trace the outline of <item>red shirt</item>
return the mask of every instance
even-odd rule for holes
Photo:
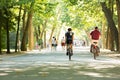
[[[100,32],[97,30],[95,30],[90,33],[90,34],[93,40],[98,40],[100,35]]]

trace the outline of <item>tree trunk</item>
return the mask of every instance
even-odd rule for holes
[[[46,31],[44,31],[44,48],[46,48]]]
[[[112,37],[112,34],[109,27],[108,26],[107,32],[106,45],[106,49],[108,49],[112,51],[114,51],[114,41]]]
[[[21,46],[21,51],[26,51],[27,49],[27,44],[28,34],[28,30],[30,26],[32,15],[33,11],[32,13],[32,8],[34,4],[32,1],[30,8],[31,9],[28,13],[27,23],[25,28],[23,32],[23,34]]]
[[[17,48],[19,52],[20,47],[19,49],[20,46],[20,42],[19,44],[20,40],[19,42],[20,38],[19,27],[20,23],[20,19],[21,15],[20,17],[21,13],[22,5],[20,5],[19,13],[18,20],[18,24],[17,28],[16,39],[15,48],[15,52],[17,52]]]
[[[32,25],[32,17],[33,13],[32,12],[30,17],[29,15],[30,19],[29,26],[28,34],[28,38],[29,50],[32,50],[34,46],[34,29]]]
[[[7,17],[6,21],[6,25],[7,37],[7,52],[5,53],[10,53],[10,47],[9,43],[10,45],[9,34],[9,19]]]
[[[49,44],[51,44],[52,37],[55,29],[55,26],[53,25],[50,36],[49,40]]]
[[[24,32],[26,25],[26,14],[27,12],[25,7],[24,6],[24,11],[22,19],[23,20],[23,24],[22,27],[23,25],[22,32]]]
[[[58,24],[58,28],[59,28],[57,32],[57,41],[59,41],[59,38],[62,27],[59,25]],[[63,35],[64,35],[64,34],[63,33]]]
[[[106,44],[105,46],[106,42],[104,41],[106,41],[105,34],[105,29],[106,31],[105,26],[106,28],[105,24],[105,20],[102,24],[102,48],[105,49],[106,48]]]
[[[6,27],[7,39],[7,52],[5,53],[10,53],[10,46],[9,43],[10,45],[9,34],[9,21],[8,14],[9,16],[8,11],[5,7],[6,20]]]
[[[109,30],[109,44],[108,42],[109,46],[109,49],[112,51],[116,50],[114,48],[114,40],[112,34],[113,34],[111,30]]]
[[[40,39],[42,39],[44,32],[46,28],[46,26],[47,20],[45,20],[44,24],[42,26],[42,31],[40,35]]]
[[[107,27],[106,39],[106,49],[109,49],[109,40],[110,42],[109,37],[109,27]]]
[[[87,46],[91,45],[91,43],[90,32],[89,32],[85,30],[85,32],[87,36],[86,42]]]
[[[0,54],[2,54],[2,47],[1,40],[2,40],[1,37],[2,39],[1,34],[1,25],[0,27]]]
[[[118,32],[112,17],[112,13],[110,9],[106,7],[106,6],[105,2],[101,2],[102,9],[106,17],[108,24],[108,28],[109,26],[112,34],[112,38],[114,39],[116,47],[117,52],[118,51],[119,45]]]
[[[120,0],[116,0],[117,9],[118,19],[118,28],[119,34],[118,32],[119,36],[119,53],[120,51]]]

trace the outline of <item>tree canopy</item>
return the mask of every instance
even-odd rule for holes
[[[102,38],[103,48],[106,48],[111,50],[115,50],[119,51],[120,49],[120,45],[119,47],[120,41],[119,37],[120,19],[120,15],[119,17],[120,9],[120,1],[118,0],[92,0],[1,0],[0,3],[0,24],[1,22],[0,29],[0,51],[1,53],[2,49],[7,49],[9,53],[9,49],[13,48],[22,46],[24,48],[21,50],[26,50],[28,46],[30,50],[34,48],[30,46],[34,46],[36,42],[40,42],[41,47],[45,47],[47,43],[51,44],[50,43],[52,36],[56,37],[58,41],[60,40],[66,31],[68,27],[72,27],[75,34],[75,38],[81,40],[85,40],[88,46],[90,41],[89,38],[89,32],[96,26],[98,26],[103,36]],[[111,39],[110,41],[110,33],[114,33],[112,35],[116,35],[118,36],[114,37],[112,41],[113,45],[117,45],[112,48],[110,46]],[[16,39],[16,43],[17,47],[15,44],[11,38],[12,38]],[[13,33],[17,35],[15,36],[9,37],[9,35],[13,35]],[[106,16],[109,11],[111,15]],[[7,39],[7,40],[2,43],[3,39]],[[21,43],[18,45],[19,40]],[[12,44],[12,46],[9,45]],[[109,24],[112,23],[114,24]]]

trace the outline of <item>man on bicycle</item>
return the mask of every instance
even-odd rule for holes
[[[73,44],[74,33],[73,33],[71,28],[68,28],[68,30],[65,34],[66,49],[67,49],[66,55],[68,55],[68,48],[69,46],[72,50],[71,56],[72,54],[73,56],[73,46],[72,48]]]
[[[98,42],[101,34],[99,30],[98,31],[98,27],[94,27],[96,28],[90,33],[90,37],[92,41],[91,44],[91,48],[92,46],[92,44],[97,46],[98,46]],[[90,47],[90,51],[91,53],[91,49]],[[96,43],[97,44],[95,44],[95,43]]]

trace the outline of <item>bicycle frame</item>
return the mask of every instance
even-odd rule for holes
[[[69,58],[69,60],[71,60],[72,52],[72,48],[70,44],[67,45],[67,50]]]
[[[97,55],[98,57],[99,50],[98,52],[99,47],[97,46],[97,42],[93,42],[93,44],[91,44],[91,53],[93,53],[94,57],[95,60]]]

